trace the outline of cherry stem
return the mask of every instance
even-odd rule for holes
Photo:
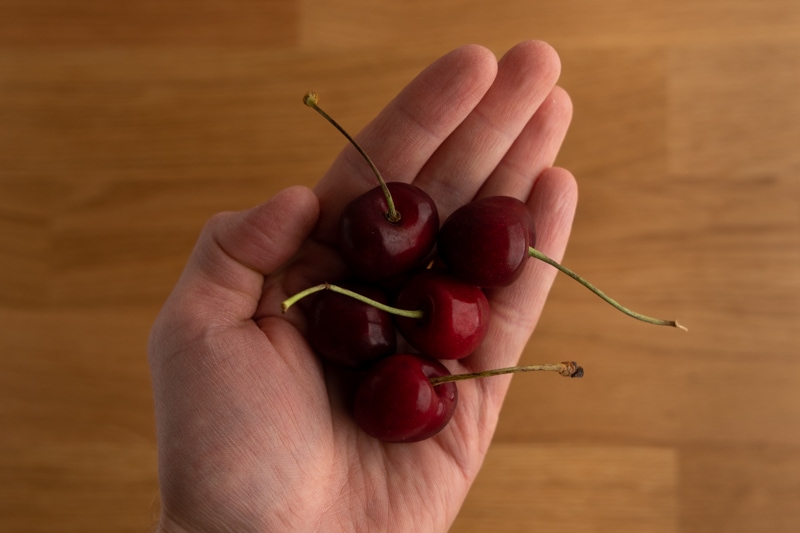
[[[401,214],[397,211],[392,197],[387,185],[380,172],[369,156],[347,132],[344,128],[340,125],[318,105],[319,98],[315,92],[310,91],[304,95],[303,100],[305,105],[315,110],[345,136],[348,140],[357,150],[370,166],[379,183],[387,202],[388,210],[385,215],[388,220],[393,223],[399,222],[401,218]]]
[[[546,263],[554,267],[561,272],[567,275],[578,282],[618,310],[625,314],[638,320],[652,324],[675,327],[685,331],[689,331],[686,327],[673,320],[666,320],[650,317],[631,310],[623,306],[573,271],[555,261],[533,247],[529,247],[529,255]]]
[[[285,300],[281,303],[282,313],[287,312],[290,307],[307,296],[324,290],[328,290],[348,296],[376,308],[394,315],[416,319],[420,319],[424,317],[424,311],[420,310],[404,310],[387,305],[345,288],[328,283],[324,283],[306,289]]]
[[[541,364],[520,366],[496,369],[473,373],[438,376],[429,378],[430,383],[435,386],[444,383],[472,379],[515,373],[539,371],[544,371],[555,372],[564,377],[578,378],[583,377],[584,373],[583,368],[573,361],[554,364]]]

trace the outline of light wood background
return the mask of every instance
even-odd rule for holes
[[[800,3],[795,0],[627,0],[391,1],[167,0],[0,0],[0,509],[0,530],[18,532],[89,531],[148,531],[155,521],[157,489],[153,419],[145,352],[146,336],[204,221],[216,211],[249,207],[291,183],[314,184],[345,141],[299,103],[310,87],[321,92],[337,117],[355,132],[427,63],[462,43],[483,43],[499,55],[521,39],[538,38],[552,42],[563,59],[563,85],[574,99],[574,123],[558,163],[571,169],[580,181],[581,199],[566,262],[625,303],[653,315],[679,318],[691,328],[690,334],[642,325],[618,314],[565,278],[559,279],[523,362],[580,359],[588,375],[578,382],[532,375],[515,378],[492,448],[453,532],[800,532]]]

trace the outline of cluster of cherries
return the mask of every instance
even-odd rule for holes
[[[339,227],[339,251],[353,276],[337,285],[326,283],[299,292],[282,303],[283,311],[307,297],[308,344],[322,360],[363,373],[355,395],[354,419],[367,434],[386,442],[412,442],[430,438],[446,426],[456,407],[458,394],[455,381],[523,371],[554,371],[569,377],[581,377],[584,370],[574,362],[514,367],[453,376],[439,360],[462,359],[477,350],[486,335],[491,311],[484,289],[510,286],[520,275],[529,256],[547,262],[579,282],[624,313],[646,322],[683,328],[675,322],[651,318],[626,309],[580,277],[535,249],[535,227],[526,205],[516,198],[501,196],[482,198],[460,207],[441,225],[435,201],[418,186],[398,182],[386,183],[370,158],[348,133],[319,107],[316,93],[306,93],[302,101],[322,115],[350,141],[369,164],[380,185],[351,201],[342,212]],[[414,350],[397,353],[400,337]]]

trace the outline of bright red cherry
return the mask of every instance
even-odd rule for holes
[[[482,198],[466,204],[451,214],[443,225],[438,237],[437,251],[442,261],[456,277],[466,282],[485,288],[503,287],[509,285],[519,277],[529,255],[529,248],[535,245],[535,232],[533,220],[525,204],[516,198],[503,196]]]
[[[359,427],[373,437],[385,442],[413,442],[430,438],[444,428],[452,416],[457,403],[457,388],[453,382],[444,383],[434,386],[429,378],[450,375],[449,371],[438,361],[423,356],[410,354],[396,354],[380,361],[366,373],[356,392],[354,414]]]
[[[308,333],[314,337],[316,328],[326,335],[324,345],[352,346],[353,351],[360,343],[354,339],[348,343],[347,336],[356,332],[352,329],[362,322],[360,318],[370,306],[394,316],[398,329],[412,346],[426,355],[439,359],[458,359],[468,356],[479,346],[486,334],[490,315],[490,306],[486,297],[479,287],[461,282],[444,272],[426,270],[411,277],[399,292],[394,306],[386,305],[385,300],[377,300],[368,293],[326,283],[310,287],[290,297],[281,304],[284,312],[297,302],[321,291],[339,293],[340,298],[350,298],[360,303],[351,307],[359,312],[348,316],[349,308],[343,308],[341,317],[331,318],[329,309],[315,309],[312,318],[320,322],[312,322]],[[343,307],[345,303],[336,297],[335,302]],[[334,344],[329,337],[334,335],[338,338]],[[320,355],[326,353],[320,348]],[[354,321],[353,326],[347,321]]]
[[[480,287],[462,282],[445,273],[432,271],[425,271],[410,279],[401,289],[395,301],[395,306],[399,308],[421,310],[423,314],[422,318],[395,317],[398,329],[405,339],[419,351],[437,359],[458,359],[468,356],[480,345],[487,331],[490,313],[489,302]]]
[[[307,339],[315,353],[322,359],[344,367],[356,369],[365,368],[379,359],[394,353],[396,346],[396,336],[394,324],[390,314],[373,306],[333,291],[323,291],[313,295],[313,299],[307,307],[308,328]],[[379,302],[386,303],[387,299],[383,291],[375,287],[350,282],[341,285],[346,288],[357,292]]]

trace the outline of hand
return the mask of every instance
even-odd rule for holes
[[[444,531],[453,522],[489,446],[511,377],[496,377],[459,383],[459,403],[451,423],[433,439],[411,444],[384,444],[364,434],[351,419],[340,374],[322,365],[304,342],[301,313],[280,314],[280,301],[311,284],[335,277],[343,268],[332,248],[337,217],[347,201],[375,185],[370,170],[350,146],[341,153],[313,192],[300,186],[286,189],[264,204],[245,212],[216,215],[205,227],[182,276],[152,328],[149,353],[156,409],[163,530],[300,531]],[[476,45],[459,48],[426,68],[357,138],[388,180],[417,183],[437,201],[442,221],[459,206],[479,196],[505,194],[526,200],[537,226],[537,247],[558,261],[564,252],[577,197],[575,181],[568,171],[552,167],[572,116],[570,99],[556,84],[560,66],[556,53],[543,42],[522,42],[498,61],[489,51]],[[512,288],[489,292],[493,316],[483,348],[464,360],[447,362],[452,372],[466,372],[514,365],[534,328],[555,275],[552,268],[533,260]]]

